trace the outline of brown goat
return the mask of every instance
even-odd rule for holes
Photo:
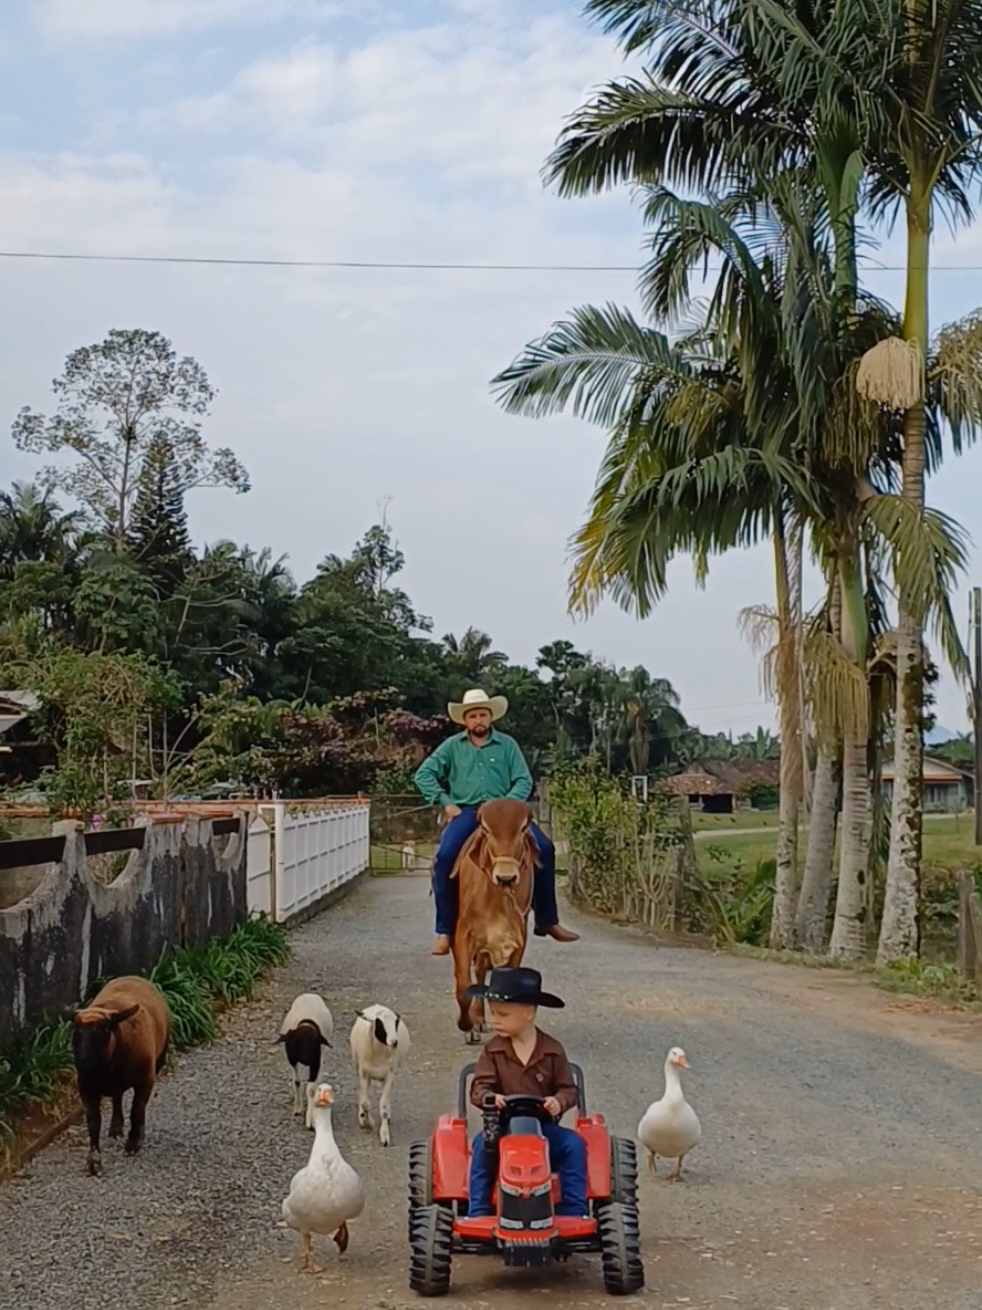
[[[90,1144],[86,1173],[98,1176],[102,1171],[100,1145],[102,1097],[110,1097],[113,1107],[108,1136],[115,1139],[122,1135],[124,1124],[122,1098],[127,1091],[133,1090],[129,1134],[124,1148],[128,1155],[138,1152],[143,1141],[146,1109],[157,1077],[165,1062],[171,1031],[171,1015],[162,993],[152,984],[140,976],[125,976],[111,980],[88,1005],[74,1013],[72,1043],[79,1095],[85,1110]]]

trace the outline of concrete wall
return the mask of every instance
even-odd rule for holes
[[[237,832],[216,838],[210,820],[189,816],[183,822],[148,825],[141,849],[132,851],[123,870],[110,885],[100,885],[90,874],[83,835],[74,823],[54,824],[53,834],[66,834],[62,863],[47,865],[39,882],[23,900],[0,911],[0,1047],[8,1043],[18,1030],[79,1000],[94,979],[149,970],[167,945],[195,946],[228,933],[246,910],[247,817],[240,814]]]

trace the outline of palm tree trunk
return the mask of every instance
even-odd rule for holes
[[[840,835],[839,872],[834,924],[829,949],[830,956],[843,959],[860,959],[865,951],[865,916],[868,843],[869,785],[867,762],[867,744],[865,736],[850,731],[843,742],[843,799]]]
[[[814,775],[806,854],[801,888],[794,924],[795,945],[811,954],[820,954],[823,948],[830,890],[836,826],[838,781],[835,755],[825,746],[819,748]]]
[[[919,953],[918,912],[921,850],[923,745],[921,725],[923,690],[922,621],[914,610],[902,581],[898,579],[899,615],[897,646],[897,696],[894,749],[894,778],[891,815],[891,830],[882,921],[876,963],[881,966]],[[903,330],[904,340],[920,348],[922,395],[929,326],[928,276],[930,231],[930,193],[915,186],[913,178],[908,213],[907,289]],[[923,398],[905,412],[901,495],[913,504],[923,508],[925,496],[925,410]]]
[[[772,950],[788,949],[792,946],[797,885],[797,857],[798,823],[802,784],[800,739],[801,729],[798,714],[797,638],[793,618],[786,535],[783,514],[777,513],[774,530],[775,572],[778,623],[777,690],[781,742],[779,798],[779,817],[775,887],[769,943]]]
[[[868,714],[846,724],[843,736],[842,776],[843,798],[838,883],[834,923],[829,949],[831,957],[858,960],[865,952],[865,917],[868,862],[870,787],[868,760]],[[852,545],[840,557],[839,572],[842,600],[842,647],[859,670],[865,690],[868,638],[868,627],[858,548]]]

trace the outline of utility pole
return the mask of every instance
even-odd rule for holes
[[[971,623],[973,643],[972,706],[974,760],[974,840],[976,846],[982,846],[982,588],[976,587],[972,589],[971,608]]]

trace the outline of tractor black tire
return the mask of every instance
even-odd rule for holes
[[[636,1144],[632,1139],[623,1137],[612,1137],[610,1142],[611,1152],[610,1185],[610,1200],[637,1207],[638,1202],[637,1183],[638,1177],[637,1154]]]
[[[600,1207],[597,1217],[601,1247],[603,1277],[605,1289],[611,1296],[626,1296],[640,1291],[644,1286],[645,1277],[640,1247],[639,1218],[637,1206],[613,1201]]]
[[[428,1139],[413,1141],[409,1149],[408,1189],[409,1195],[408,1233],[410,1244],[412,1241],[414,1214],[433,1203],[432,1186],[432,1146]]]
[[[449,1207],[431,1205],[415,1211],[412,1222],[409,1287],[419,1295],[429,1297],[445,1295],[449,1292],[452,1260],[453,1214]]]

